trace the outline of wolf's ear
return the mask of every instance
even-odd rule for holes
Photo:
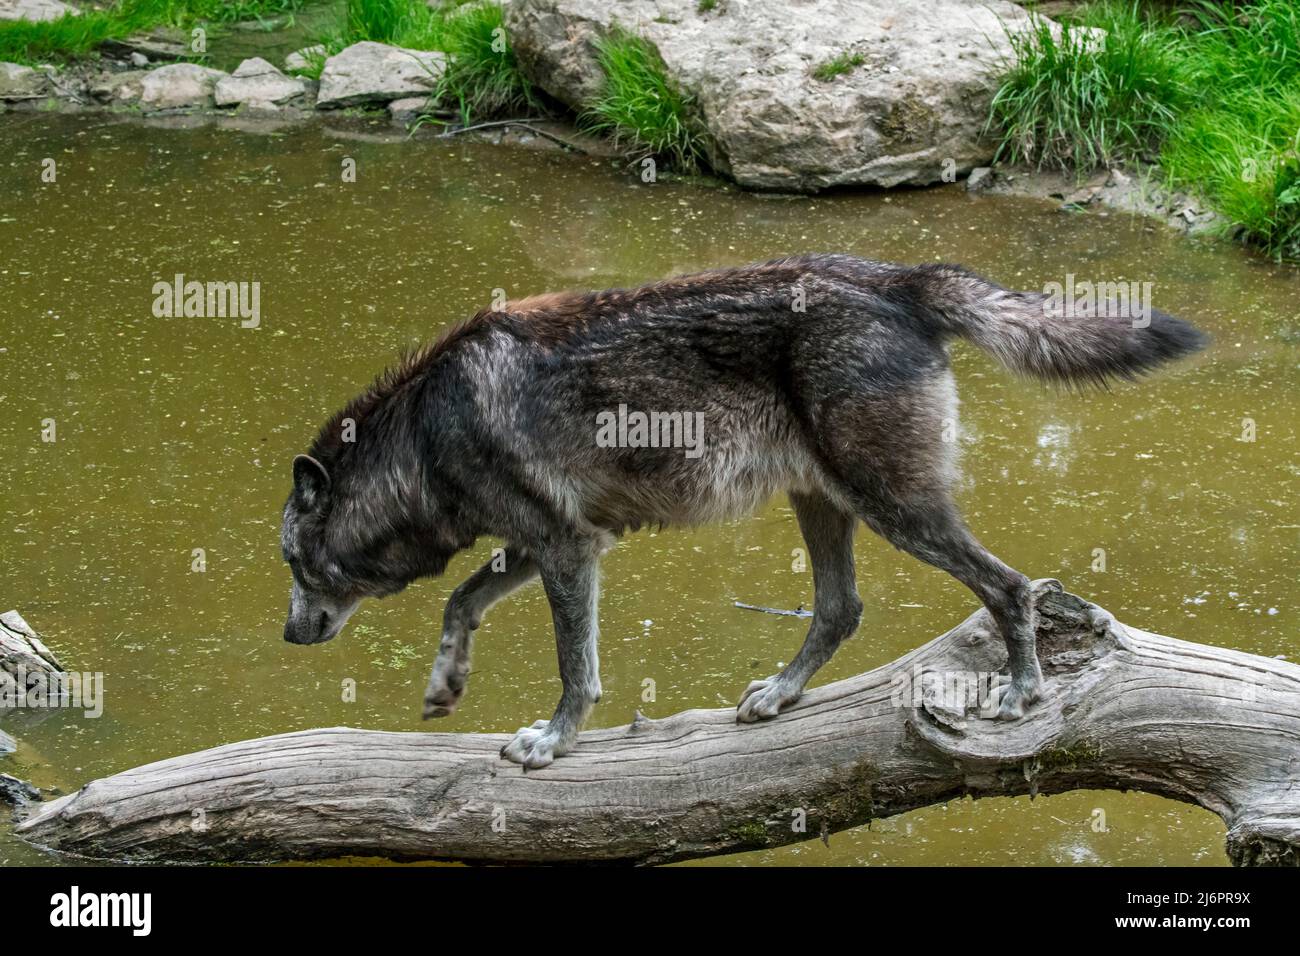
[[[328,496],[330,485],[330,479],[323,465],[311,456],[299,454],[293,459],[294,490],[301,506],[307,510],[314,510],[322,505]]]

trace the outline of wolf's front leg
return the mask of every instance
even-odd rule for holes
[[[598,555],[602,549],[598,542],[571,542],[536,557],[552,611],[563,691],[552,719],[521,728],[513,740],[502,749],[500,756],[529,768],[543,767],[570,750],[590,710],[601,694],[597,651]]]
[[[537,564],[521,549],[511,546],[501,555],[488,562],[455,589],[445,609],[441,642],[424,697],[423,714],[424,719],[447,716],[454,711],[464,693],[470,668],[473,631],[479,627],[482,617],[492,605],[537,576]]]

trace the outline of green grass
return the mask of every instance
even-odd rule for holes
[[[187,27],[200,22],[222,23],[245,19],[255,19],[295,12],[306,0],[121,0],[116,4],[103,10],[86,10],[79,16],[68,16],[46,22],[0,21],[0,61],[25,63],[60,62],[87,57],[105,41],[122,38],[161,26]]]
[[[343,35],[348,44],[367,40],[415,49],[441,49],[442,23],[449,8],[432,8],[421,0],[347,0]]]
[[[1062,24],[1056,36],[1049,21],[1037,17],[1032,27],[1023,31],[1007,30],[1015,60],[1006,73],[992,103],[990,124],[1003,130],[997,159],[1066,168],[1089,169],[1135,157],[1158,144],[1185,98],[1172,41],[1161,31],[1149,28],[1133,6],[1108,5],[1094,8],[1088,23],[1109,30],[1103,44],[1078,24]]]
[[[188,4],[191,18],[207,20],[213,22],[235,22],[261,20],[295,13],[303,7],[308,0],[192,0]]]
[[[1173,13],[1114,1],[1087,6],[1055,36],[1043,21],[1026,33],[1009,33],[1016,57],[1006,67],[989,116],[989,128],[1000,136],[997,158],[1082,171],[1132,160],[1157,161],[1170,186],[1196,191],[1227,221],[1225,228],[1280,259],[1300,260],[1300,159],[1296,158],[1300,125],[1300,0],[1259,0],[1234,6],[1200,0]],[[1081,26],[1098,26],[1108,31],[1104,45],[1093,42]]]
[[[605,75],[604,90],[582,115],[581,120],[589,129],[609,136],[635,153],[665,159],[677,170],[688,172],[698,169],[703,159],[701,134],[693,117],[692,105],[688,97],[669,81],[659,55],[647,41],[629,33],[617,32],[596,43],[598,61]]]
[[[491,3],[473,3],[445,13],[441,21],[440,48],[449,54],[449,62],[434,91],[434,102],[456,109],[463,123],[529,110],[536,111],[540,105],[536,91],[520,69],[505,31],[502,7]]]
[[[413,49],[444,51],[449,61],[431,96],[431,104],[454,109],[465,124],[539,106],[538,98],[531,84],[521,72],[505,33],[503,8],[492,2],[451,3],[432,8],[421,0],[348,0],[345,29],[341,39],[325,41],[327,46],[337,47],[367,39]]]
[[[820,82],[829,82],[840,76],[848,73],[866,62],[863,54],[845,52],[818,65],[812,72],[812,76]]]

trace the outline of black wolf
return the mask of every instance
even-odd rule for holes
[[[954,505],[956,394],[945,343],[958,336],[987,349],[1012,370],[1075,385],[1127,378],[1204,346],[1206,338],[1190,324],[1151,309],[1141,321],[1091,310],[1052,309],[1044,293],[1011,291],[952,265],[897,266],[843,255],[809,255],[675,278],[628,290],[542,295],[483,312],[389,370],[326,424],[308,455],[294,459],[294,490],[284,509],[282,543],[294,580],[285,640],[305,645],[333,638],[363,597],[392,595],[417,578],[442,573],[451,557],[485,534],[505,540],[504,561],[489,562],[456,588],[445,610],[440,648],[424,699],[425,717],[450,714],[466,689],[472,633],[491,604],[540,577],[552,610],[563,690],[553,718],[521,729],[501,754],[530,768],[542,767],[570,749],[600,690],[597,657],[598,559],[624,531],[646,524],[691,525],[751,512],[778,490],[789,493],[815,574],[815,616],[802,649],[781,673],[748,685],[737,708],[739,721],[769,718],[791,703],[860,621],[851,539],[858,519],[897,547],[951,574],[985,603],[1007,643],[1011,679],[998,701],[999,717],[1017,719],[1042,691],[1027,578],[986,551],[965,527]],[[628,421],[627,409],[659,413],[657,442],[644,433],[600,441],[616,409]],[[694,453],[671,440],[684,415],[701,424]]]

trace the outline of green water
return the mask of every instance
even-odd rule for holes
[[[1070,216],[1038,202],[969,198],[959,189],[774,199],[638,180],[595,160],[458,142],[402,141],[315,126],[264,136],[217,128],[168,129],[82,118],[6,117],[0,130],[0,606],[18,608],[75,670],[104,672],[107,703],[99,720],[59,711],[37,724],[6,722],[21,747],[0,769],[67,793],[94,778],[164,757],[258,735],[337,725],[418,732],[422,689],[435,652],[442,602],[496,542],[456,558],[447,575],[360,610],[339,640],[319,647],[286,646],[281,637],[290,579],[279,555],[278,526],[291,463],[323,420],[407,343],[428,338],[491,301],[496,288],[511,296],[567,287],[604,287],[798,251],[841,250],[894,261],[954,260],[1019,288],[1077,278],[1153,280],[1156,305],[1192,319],[1217,339],[1212,351],[1142,384],[1080,397],[1013,380],[964,345],[955,350],[965,432],[963,506],[970,523],[993,552],[1033,577],[1054,576],[1139,627],[1265,655],[1297,655],[1297,356],[1298,275],[1221,244],[1198,244],[1125,216]],[[604,693],[592,725],[623,725],[638,707],[654,718],[688,708],[732,706],[745,685],[794,655],[807,622],[733,609],[733,600],[787,608],[812,603],[811,575],[790,570],[800,539],[787,502],[778,498],[750,521],[627,537],[605,562],[601,652]],[[741,864],[1225,864],[1220,821],[1207,812],[1145,795],[1087,791],[1050,798],[952,802],[811,843],[722,860]],[[551,711],[560,690],[546,601],[535,587],[496,607],[480,631],[467,699],[437,730],[509,732]],[[865,614],[860,632],[815,679],[826,683],[882,664],[958,622],[976,607],[968,591],[862,531],[855,545]],[[153,317],[153,283],[174,277],[261,283],[261,327],[246,330],[237,319]],[[0,865],[47,861],[0,824]],[[40,182],[44,158],[57,161],[57,182]],[[657,701],[641,702],[643,679],[656,681]],[[193,549],[205,549],[207,572],[192,572]],[[1092,832],[1094,809],[1104,809],[1109,832]],[[344,159],[356,160],[356,182],[340,181]],[[41,441],[42,420],[53,418],[58,441]],[[340,699],[346,678],[359,686],[355,704]],[[1093,572],[1094,548],[1106,549],[1107,571]],[[1256,441],[1241,441],[1244,417],[1256,422]]]
[[[318,0],[291,14],[277,15],[266,20],[223,25],[209,38],[207,49],[207,65],[227,71],[233,70],[246,58],[260,57],[281,68],[288,53],[320,42],[323,36],[337,34],[344,19],[344,0]]]

